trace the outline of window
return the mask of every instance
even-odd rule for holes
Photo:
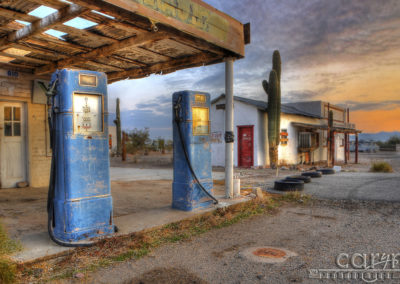
[[[19,107],[13,107],[8,106],[4,107],[4,135],[7,136],[21,136],[21,108]]]
[[[311,133],[309,132],[300,132],[299,135],[299,148],[310,148],[311,146]]]
[[[192,107],[192,111],[193,129],[193,135],[208,135],[209,133],[209,108],[196,107]]]
[[[315,148],[319,147],[319,133],[311,132],[300,132],[299,135],[299,148]]]

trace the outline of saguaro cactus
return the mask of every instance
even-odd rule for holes
[[[265,80],[262,83],[264,89],[267,94],[268,98],[268,106],[267,110],[268,116],[268,140],[269,146],[270,166],[274,167],[278,165],[278,148],[280,141],[280,127],[281,105],[281,90],[280,86],[281,70],[281,60],[280,55],[278,50],[275,50],[273,54],[273,67],[269,75],[269,82]]]
[[[116,100],[116,120],[115,118],[114,123],[116,126],[117,146],[117,155],[121,155],[121,136],[122,136],[121,132],[121,128],[120,111],[120,101],[118,97]]]

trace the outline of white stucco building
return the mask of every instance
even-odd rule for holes
[[[328,112],[333,110],[334,120],[334,145],[331,149],[333,155],[328,158],[335,162],[342,162],[346,161],[345,152],[347,138],[345,133],[351,133],[355,131],[354,126],[346,122],[348,110],[320,101],[282,104],[281,111],[281,143],[278,148],[280,165],[287,165],[327,161],[329,152],[328,133]],[[234,128],[235,132],[234,153],[234,166],[239,167],[264,167],[269,165],[268,142],[268,125],[267,102],[255,100],[234,96]],[[224,166],[225,160],[224,126],[225,112],[225,96],[221,95],[212,101],[211,112],[212,166]]]

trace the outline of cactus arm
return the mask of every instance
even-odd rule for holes
[[[269,85],[267,81],[265,80],[263,80],[262,83],[263,88],[266,93],[268,93],[268,87]]]

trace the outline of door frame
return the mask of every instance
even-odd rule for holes
[[[251,150],[252,164],[250,167],[250,168],[254,166],[254,125],[237,125],[237,137],[238,135],[237,144],[237,157],[238,167],[242,167],[244,166],[240,165],[240,156],[241,150],[240,152],[241,147],[239,138],[240,136],[240,130],[246,128],[251,128],[252,134],[252,145]]]
[[[29,118],[28,113],[28,102],[25,100],[20,100],[16,99],[14,100],[10,99],[6,99],[3,97],[4,98],[0,98],[0,103],[17,103],[21,105],[21,117],[23,117],[24,121],[21,130],[24,135],[23,143],[24,143],[25,165],[23,165],[23,169],[25,172],[25,180],[29,185],[30,183],[30,173],[29,169],[30,159],[29,145],[29,140],[28,133],[29,135],[28,127],[29,123],[28,118]],[[0,191],[3,187],[2,186],[1,174],[0,177]],[[0,169],[1,167],[1,158],[2,160],[1,153],[1,149],[0,150]],[[4,129],[0,129],[0,131],[4,131]],[[0,142],[0,147],[1,147],[1,143]]]

